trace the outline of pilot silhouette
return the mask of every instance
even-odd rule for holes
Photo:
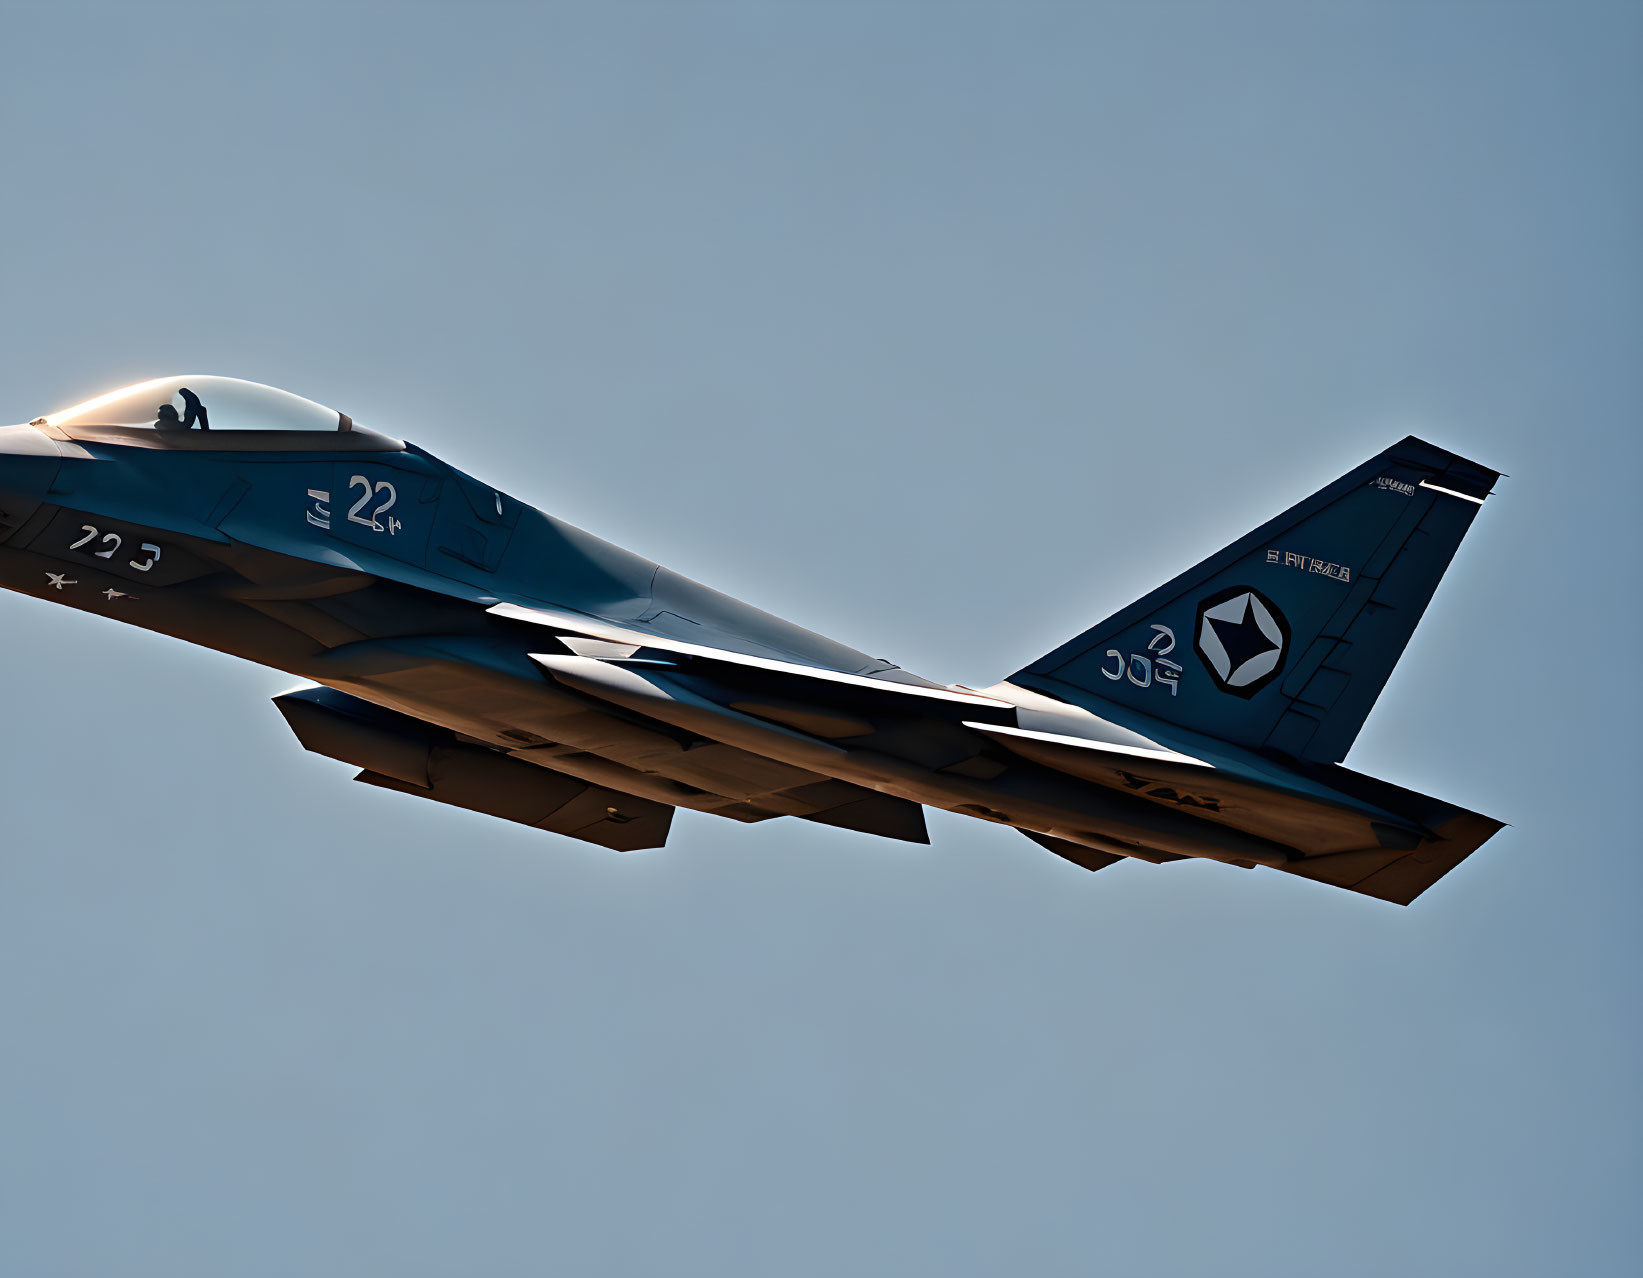
[[[184,402],[185,412],[181,425],[182,429],[190,429],[197,421],[201,430],[209,430],[208,411],[194,392],[187,388],[180,388],[178,393]]]
[[[187,428],[181,420],[176,409],[169,402],[159,405],[157,419],[154,424],[155,428],[161,430],[179,430]]]

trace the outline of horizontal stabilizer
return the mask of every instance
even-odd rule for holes
[[[1406,906],[1477,850],[1506,824],[1491,817],[1454,807],[1454,815],[1437,828],[1435,837],[1405,851],[1393,848],[1375,848],[1323,856],[1313,856],[1282,867],[1285,872],[1397,904]]]
[[[1056,771],[1142,801],[1161,811],[1187,815],[1206,825],[1230,827],[1283,847],[1297,857],[1322,855],[1356,849],[1377,842],[1376,825],[1404,830],[1411,841],[1419,838],[1424,827],[1395,811],[1327,784],[1337,769],[1318,769],[1318,779],[1260,759],[1249,759],[1244,773],[1164,750],[1147,751],[1047,733],[972,724],[1018,756]]]
[[[1175,854],[1217,857],[1209,837],[1219,827],[1228,827],[1284,847],[1290,855],[1267,862],[1273,868],[1399,904],[1407,905],[1501,828],[1502,822],[1337,765],[1286,767],[1273,760],[1250,757],[1241,767],[1218,767],[1164,750],[1149,751],[1034,731],[970,724],[1022,757],[1061,773],[1148,802],[1161,810],[1192,814],[1198,835],[1169,843]],[[1092,832],[1086,845],[1023,831],[1044,847],[1080,864],[1116,853],[1158,861],[1157,849],[1126,846]]]

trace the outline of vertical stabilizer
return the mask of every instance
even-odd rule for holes
[[[1267,749],[1316,762],[1336,762],[1346,756],[1463,537],[1499,474],[1410,436],[1231,545],[1011,676],[1010,682],[1107,713],[1123,707],[1251,749]]]

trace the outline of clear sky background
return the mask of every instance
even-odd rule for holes
[[[0,1274],[24,1276],[457,1275],[1605,1275],[1637,1272],[1640,1226],[1638,495],[1643,388],[1643,6],[1617,3],[1310,3],[1233,4],[617,4],[519,7],[0,7],[0,420],[17,422],[144,376],[204,370],[269,382],[336,406],[668,566],[939,680],[991,683],[1411,431],[1510,474],[1482,513],[1347,763],[1512,823],[1408,911],[1291,877],[1197,863],[1082,873],[1002,828],[934,813],[929,850],[793,821],[744,826],[682,813],[667,850],[627,856],[352,784],[347,767],[303,752],[267,700],[293,678],[12,594],[0,599],[8,676],[0,685]]]

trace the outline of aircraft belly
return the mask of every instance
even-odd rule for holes
[[[305,749],[364,768],[357,781],[566,835],[622,851],[662,846],[669,830],[674,805],[541,770],[501,752],[470,743],[432,724],[326,688],[307,688],[275,698],[275,703]]]
[[[513,751],[512,757],[536,766],[674,806],[715,814],[742,813],[747,806],[725,796],[708,792],[658,773],[641,771],[590,752],[562,745],[529,748]],[[737,819],[768,819],[781,813],[758,811],[756,816],[738,815]]]
[[[915,800],[889,795],[759,748],[757,725],[748,743],[727,742],[656,715],[627,713],[541,679],[522,680],[485,667],[427,656],[427,640],[413,644],[371,643],[340,652],[320,664],[350,665],[350,678],[321,669],[312,673],[319,681],[384,706],[509,750],[527,762],[651,798],[746,821],[788,815],[921,842],[926,838]]]
[[[568,688],[753,753],[922,805],[934,806],[1077,841],[1106,841],[1167,852],[1273,865],[1283,865],[1298,855],[1292,848],[1234,829],[1207,823],[1138,799],[1036,769],[1022,769],[991,779],[947,773],[902,757],[859,746],[847,748],[753,718],[701,697],[686,681],[661,668],[619,665],[591,657],[534,654],[534,659]]]
[[[790,792],[828,782],[826,775],[708,739],[595,702],[536,676],[521,679],[488,667],[433,654],[431,640],[411,642],[372,641],[336,651],[316,661],[306,673],[323,684],[510,751],[525,761],[683,806],[753,821],[777,815],[807,816],[871,794],[853,786],[823,802],[791,797]]]
[[[662,667],[626,666],[591,657],[538,654],[534,659],[553,679],[524,678],[445,658],[430,659],[414,649],[376,643],[347,658],[370,657],[371,672],[365,680],[326,680],[378,702],[513,751],[521,761],[657,802],[748,821],[784,814],[922,842],[921,804],[1008,824],[1100,853],[1160,861],[1189,856],[1285,868],[1328,854],[1350,854],[1354,860],[1320,864],[1315,877],[1365,876],[1406,854],[1414,840],[1370,821],[1364,814],[1279,794],[1210,768],[1154,759],[1123,760],[1011,738],[1006,742],[1024,764],[992,776],[955,773],[872,746],[905,746],[913,727],[907,722],[839,745],[732,708],[695,691],[704,686],[721,698],[739,694]],[[942,738],[953,726],[939,721],[926,725],[932,738]],[[791,721],[801,704],[787,699],[781,708]],[[948,757],[941,746],[930,751],[932,760]]]

